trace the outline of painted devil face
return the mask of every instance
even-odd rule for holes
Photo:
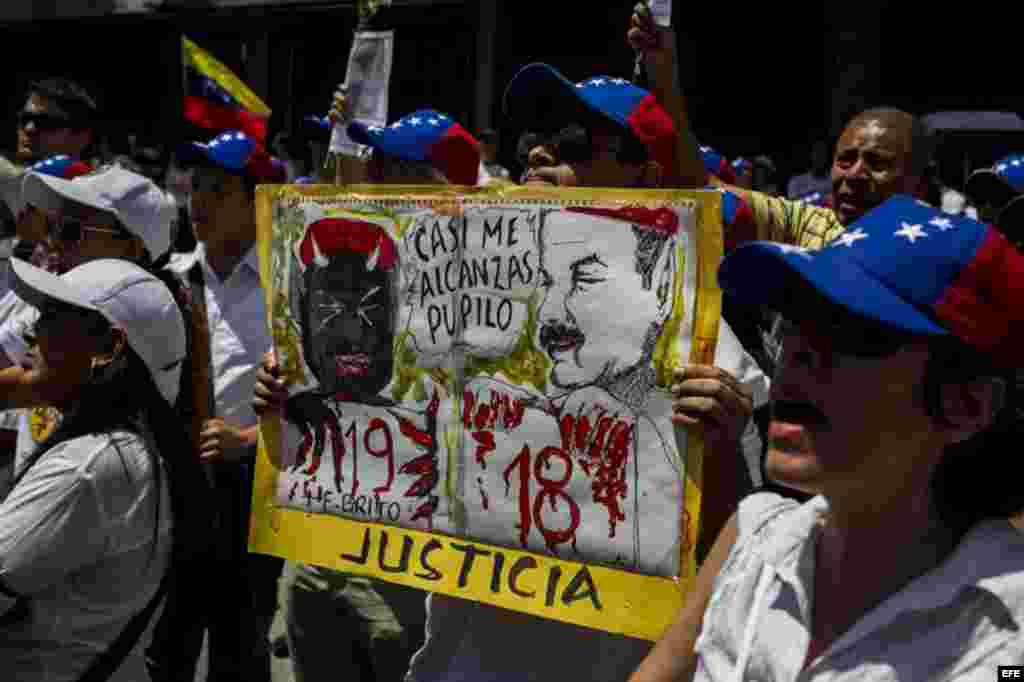
[[[310,267],[306,272],[307,298],[306,322],[307,346],[310,350],[309,362],[324,391],[356,400],[376,395],[388,384],[392,371],[394,302],[389,273],[380,269],[368,270],[366,253],[337,253],[330,257],[326,265]]]

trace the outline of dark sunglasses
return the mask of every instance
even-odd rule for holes
[[[86,232],[95,232],[109,234],[116,239],[130,239],[134,236],[123,228],[94,225],[89,224],[77,218],[69,216],[63,216],[58,219],[48,221],[47,228],[50,239],[57,241],[76,243],[83,241]]]
[[[642,143],[628,136],[616,133],[611,133],[604,136],[607,143],[603,150],[597,150],[592,130],[577,124],[572,124],[549,136],[545,136],[535,133],[527,133],[521,138],[520,147],[527,141],[534,146],[546,144],[557,149],[558,160],[570,163],[584,163],[593,160],[599,151],[612,156],[619,162],[634,164],[641,163],[647,160],[647,152]],[[527,158],[530,150],[526,150]]]
[[[37,130],[46,131],[51,131],[73,127],[73,122],[67,117],[38,112],[29,112],[23,111],[18,113],[17,120],[20,128],[26,128],[31,122]]]

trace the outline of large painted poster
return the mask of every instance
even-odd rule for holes
[[[669,622],[694,571],[693,550],[698,521],[701,437],[672,427],[669,387],[675,366],[712,361],[721,299],[713,277],[722,253],[719,196],[716,192],[504,189],[457,192],[449,188],[260,187],[257,204],[261,257],[276,353],[292,388],[282,423],[264,424],[250,549],[603,629],[655,639]]]

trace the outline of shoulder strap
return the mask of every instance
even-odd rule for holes
[[[109,648],[97,657],[78,682],[107,682],[118,669],[132,650],[145,630],[157,607],[165,594],[168,580],[172,566],[168,566],[156,592],[144,609],[138,613],[132,618]]]

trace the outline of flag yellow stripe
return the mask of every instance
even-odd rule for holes
[[[225,65],[208,52],[204,50],[188,38],[183,36],[183,57],[186,66],[191,66],[204,75],[212,79],[221,87],[239,102],[244,109],[259,116],[269,117],[271,113],[270,109],[256,94]]]

